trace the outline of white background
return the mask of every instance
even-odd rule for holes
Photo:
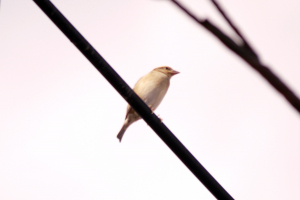
[[[141,120],[129,127],[121,143],[115,138],[123,123],[127,103],[121,97],[39,8],[33,1],[2,0],[0,14],[0,200],[10,200],[121,199],[135,200],[146,199],[215,199],[148,126]],[[140,77],[158,66],[167,65],[182,73],[172,78],[168,93],[156,112],[170,129],[216,179],[236,200],[300,199],[300,114],[256,72],[226,48],[213,36],[190,19],[169,1],[151,0],[52,0],[55,5],[97,50],[131,87]],[[294,0],[281,1],[277,0],[251,1],[226,0],[220,2],[260,55],[263,62],[277,74],[300,96],[300,11],[300,1]],[[210,19],[238,41],[236,37],[208,0],[187,0],[182,2],[199,16]]]

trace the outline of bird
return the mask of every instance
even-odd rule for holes
[[[135,85],[133,90],[146,104],[150,108],[152,112],[158,107],[165,95],[169,87],[171,77],[172,77],[180,72],[174,70],[170,67],[166,66],[162,66],[154,69],[150,72],[144,76],[139,79]],[[135,122],[141,118],[128,103],[124,124],[121,129],[117,135],[117,137],[121,143],[121,141],[125,132],[130,125]]]

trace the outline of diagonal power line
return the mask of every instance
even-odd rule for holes
[[[278,92],[282,94],[291,105],[300,113],[300,100],[295,94],[281,79],[259,60],[259,58],[252,48],[251,48],[249,44],[229,19],[225,13],[218,4],[216,0],[211,0],[216,7],[225,19],[234,30],[241,38],[243,40],[243,44],[241,45],[236,44],[231,38],[224,33],[216,26],[207,19],[202,19],[198,18],[194,15],[184,6],[176,0],[171,0],[176,6],[184,12],[191,18],[197,22],[197,23],[205,28],[218,38],[223,44],[238,55],[267,80]]]
[[[234,200],[226,191],[209,173],[184,146],[160,120],[156,115],[152,113],[150,109],[133,91],[124,81],[104,59],[88,42],[72,25],[49,0],[33,0],[52,21],[65,35],[81,52],[94,66],[133,108],[146,122],[176,155],[203,184],[217,199],[228,200]]]

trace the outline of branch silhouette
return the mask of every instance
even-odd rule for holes
[[[242,44],[240,45],[235,42],[228,36],[216,26],[207,19],[202,19],[198,18],[194,15],[184,6],[176,0],[171,0],[176,6],[184,12],[191,18],[197,22],[197,23],[205,28],[218,38],[223,44],[238,55],[267,80],[278,92],[282,94],[291,105],[300,113],[300,100],[295,94],[284,82],[280,80],[280,78],[271,71],[268,67],[261,63],[257,54],[246,40],[245,38],[225,13],[225,12],[221,7],[215,0],[211,0],[217,9],[225,19],[238,36],[243,40]]]

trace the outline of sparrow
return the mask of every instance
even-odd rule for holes
[[[173,70],[171,67],[163,66],[154,69],[149,73],[139,79],[135,85],[133,90],[148,106],[153,112],[158,106],[161,102],[165,95],[169,87],[171,77],[179,73],[180,72]],[[135,122],[142,118],[134,110],[128,103],[128,105],[124,123],[120,131],[117,136],[120,142],[121,142],[123,136],[125,132],[130,125]]]

